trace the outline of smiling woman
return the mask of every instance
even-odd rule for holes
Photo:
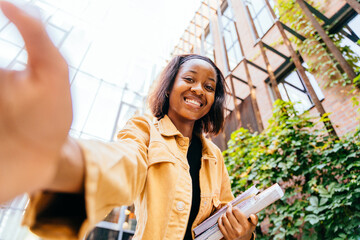
[[[223,124],[224,78],[218,68],[208,58],[197,55],[186,55],[175,57],[165,69],[150,101],[150,106],[156,119],[141,116],[132,118],[118,134],[118,141],[109,143],[89,140],[75,140],[67,136],[70,127],[72,115],[68,68],[66,62],[48,37],[41,22],[27,14],[10,3],[0,1],[0,6],[8,18],[15,23],[24,38],[29,57],[27,68],[22,72],[0,69],[0,98],[0,201],[5,201],[19,193],[27,191],[31,195],[30,202],[23,221],[27,225],[37,234],[47,239],[84,239],[89,230],[115,207],[134,203],[138,223],[134,239],[190,239],[194,237],[193,228],[207,218],[218,208],[223,206],[233,199],[229,177],[225,167],[221,152],[209,139],[205,138],[204,133],[219,133]],[[256,215],[249,220],[238,210],[229,208],[219,222],[219,227],[226,239],[250,239],[257,223]]]

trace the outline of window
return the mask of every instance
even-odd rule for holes
[[[307,90],[303,81],[300,75],[297,71],[293,71],[282,80],[278,84],[279,90],[283,100],[293,102],[295,108],[300,114],[309,109],[313,106],[313,102],[308,91]],[[306,72],[312,86],[319,100],[323,100],[324,96],[321,90],[312,74]]]
[[[208,28],[205,34],[204,45],[204,55],[206,56],[215,62],[214,49],[213,37],[210,30]]]
[[[245,2],[249,8],[250,13],[255,25],[257,31],[260,38],[270,29],[274,22],[274,21],[265,1],[266,0],[245,0]],[[273,0],[268,0],[271,6],[275,6]]]
[[[342,49],[348,48],[347,54],[344,54],[345,59],[349,61],[353,66],[351,67],[359,66],[360,62],[360,45],[359,41],[360,31],[360,15],[357,15],[347,23],[339,32],[337,37],[339,42],[340,48],[344,48]]]
[[[223,29],[223,35],[225,43],[228,59],[230,70],[234,69],[241,60],[242,59],[242,55],[239,44],[237,34],[234,23],[233,16],[233,15],[230,8],[226,7],[224,11],[222,12],[221,21]]]

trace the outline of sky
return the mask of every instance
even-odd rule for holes
[[[94,9],[100,9],[97,11],[91,12],[84,15],[87,21],[94,21],[92,30],[94,35],[98,36],[101,45],[106,53],[106,46],[109,46],[113,55],[117,58],[117,63],[121,64],[133,59],[145,60],[144,64],[152,64],[169,59],[171,51],[178,42],[185,29],[189,24],[200,4],[199,0],[137,0],[119,0],[121,1],[105,0],[101,1],[96,0],[94,4]],[[100,7],[108,3],[109,9]],[[97,14],[97,19],[93,16]]]
[[[24,2],[41,8],[43,20],[54,13],[56,7],[63,10],[68,14],[60,15],[56,15],[56,19],[51,20],[64,25],[72,24],[86,30],[87,36],[99,50],[95,53],[99,59],[106,59],[107,68],[119,68],[118,74],[124,78],[130,77],[123,73],[120,66],[128,68],[129,62],[131,63],[139,61],[146,68],[151,65],[156,64],[164,64],[165,60],[169,60],[170,54],[193,17],[200,4],[200,0],[86,0],[11,0],[24,6]],[[64,51],[63,55],[73,55],[73,53]],[[16,41],[22,41],[18,36]]]
[[[120,1],[116,1],[108,5],[113,5],[107,13],[103,24],[104,28],[99,29],[101,33],[97,35],[102,39],[99,42],[106,53],[105,47],[109,46],[111,54],[107,55],[107,58],[112,56],[116,59],[112,63],[125,66],[130,62],[137,62],[145,68],[153,67],[154,64],[161,68],[165,64],[165,60],[170,60],[170,55],[181,36],[189,24],[200,4],[200,0],[140,0],[124,0]],[[124,79],[132,76],[123,75]]]

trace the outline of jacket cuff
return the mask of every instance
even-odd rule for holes
[[[30,200],[24,216],[22,224],[28,226],[32,232],[46,239],[79,239],[78,233],[82,223],[86,218],[84,199],[84,194],[78,194],[54,193],[43,191],[30,196]]]

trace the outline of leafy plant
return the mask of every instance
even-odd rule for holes
[[[325,86],[331,86],[339,84],[344,86],[348,85],[352,85],[352,89],[348,92],[354,96],[352,98],[354,105],[359,105],[356,96],[360,87],[360,78],[359,76],[352,80],[348,77],[346,73],[341,73],[337,67],[339,66],[338,62],[334,60],[334,58],[321,38],[296,2],[296,0],[278,0],[275,6],[276,11],[279,12],[280,20],[297,32],[306,37],[307,38],[303,41],[295,37],[289,39],[294,42],[301,54],[307,56],[307,65],[309,66],[308,71],[321,79],[325,80]],[[360,58],[349,46],[344,44],[344,36],[340,33],[337,33],[331,34],[329,36],[341,52],[349,64],[357,74],[360,72],[359,64],[360,62]],[[306,1],[310,4],[316,7],[313,1]],[[327,30],[326,25],[324,30]],[[320,19],[317,20],[322,23]]]
[[[257,229],[257,239],[360,239],[360,130],[338,140],[332,138],[321,125],[328,116],[317,119],[311,117],[306,113],[299,115],[295,110],[292,103],[278,100],[275,103],[272,117],[267,128],[260,134],[252,134],[242,128],[234,132],[228,144],[228,149],[223,153],[232,183],[233,193],[237,194],[256,184],[261,188],[268,187],[274,183],[279,183],[285,192],[284,197],[259,214],[261,228]]]

